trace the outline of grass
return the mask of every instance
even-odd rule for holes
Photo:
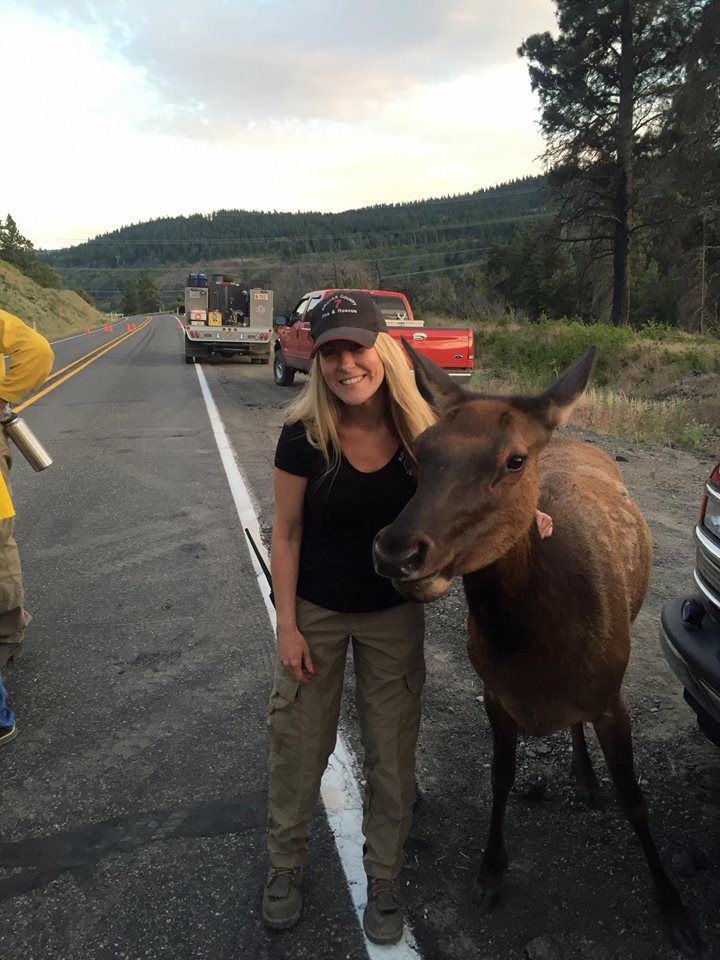
[[[661,401],[644,400],[609,390],[596,390],[590,389],[573,413],[572,423],[597,433],[623,437],[637,443],[647,443],[669,445],[701,451],[709,451],[717,446],[718,435],[711,425],[696,422],[692,402],[685,400]]]
[[[49,340],[59,339],[82,331],[89,326],[94,328],[103,323],[104,315],[72,291],[47,289],[39,286],[11,265],[0,260],[0,308],[20,317],[26,324],[32,325]]]
[[[538,393],[545,389],[593,344],[598,350],[590,388],[573,413],[572,423],[598,433],[617,436],[639,443],[665,444],[715,454],[720,444],[720,342],[708,335],[698,336],[651,323],[642,330],[543,318],[538,323],[522,323],[512,318],[499,323],[481,322],[474,323],[476,368],[471,383],[472,389],[500,393]],[[431,323],[442,323],[440,317]]]

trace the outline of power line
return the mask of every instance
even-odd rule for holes
[[[427,269],[418,271],[401,272],[394,274],[385,274],[381,276],[383,280],[414,276],[433,273],[446,272],[451,270],[462,269],[473,266],[480,266],[486,261],[482,260],[474,260],[460,264]],[[88,290],[87,293],[94,296],[113,295],[124,292],[119,290],[114,290],[98,291]],[[183,286],[171,289],[166,289],[158,291],[160,294],[167,295],[179,293],[184,289]]]
[[[481,266],[486,261],[470,261],[462,264],[411,272],[383,275],[383,280],[414,276],[431,273],[444,272],[451,270],[460,269],[472,266]]]
[[[327,252],[349,259],[356,259],[362,262],[374,264],[391,260],[410,258],[415,259],[436,256],[452,256],[473,253],[485,252],[492,247],[487,247],[472,248],[457,250],[450,248],[420,252],[411,251],[386,257],[352,257],[352,251],[333,251]],[[179,268],[170,266],[149,268],[143,267],[77,267],[67,266],[58,268],[68,271],[88,271],[101,272],[107,270],[120,270],[130,272],[159,272],[166,273],[179,269],[185,270],[186,267]],[[270,261],[262,264],[254,265],[252,269],[258,269],[262,266],[270,267],[288,263],[287,259]],[[293,264],[304,258],[310,259],[318,255],[313,253],[299,255],[291,260]],[[434,245],[440,246],[446,241],[436,241]]]
[[[423,254],[415,254],[411,253],[389,257],[361,261],[371,265],[392,260],[410,258],[414,259],[431,256],[453,256],[470,253],[483,253],[489,251],[492,247],[482,247],[463,250],[454,250],[434,251]],[[447,270],[458,269],[476,263],[480,263],[484,261],[470,261],[463,264],[446,266],[418,271],[414,271],[385,275],[388,279],[396,277],[413,276],[426,273],[441,272]],[[112,295],[124,293],[121,288],[104,290],[86,290],[87,293],[93,296],[99,296]],[[174,288],[159,290],[163,294],[180,293],[185,287],[179,286]]]
[[[369,259],[364,261],[373,264],[393,260],[411,258],[415,259],[418,258],[434,256],[453,256],[471,253],[479,253],[488,251],[491,246],[460,250],[455,250],[451,249],[431,251],[426,253],[412,253],[400,254],[388,257],[376,258]]]

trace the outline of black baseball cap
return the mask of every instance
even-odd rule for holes
[[[388,330],[383,314],[370,296],[362,290],[339,290],[334,292],[314,307],[310,316],[310,335],[314,342],[313,357],[320,346],[331,341],[346,340],[367,348],[374,346],[378,333]]]

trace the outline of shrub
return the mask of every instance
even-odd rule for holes
[[[598,348],[591,389],[575,415],[574,421],[599,432],[623,436],[640,443],[674,443],[690,449],[706,449],[717,440],[717,427],[713,427],[716,401],[704,390],[702,398],[674,401],[655,399],[682,380],[713,370],[720,371],[720,344],[710,338],[679,333],[661,324],[647,325],[641,334],[628,327],[619,328],[574,320],[553,321],[544,313],[534,322],[477,325],[475,329],[476,372],[473,378],[473,388],[494,393],[532,393],[546,389],[561,372],[594,345]]]

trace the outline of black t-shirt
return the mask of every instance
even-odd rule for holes
[[[284,426],[276,449],[275,466],[288,473],[308,478],[303,511],[303,532],[300,553],[297,593],[301,598],[330,610],[341,612],[365,612],[386,609],[404,602],[388,580],[375,573],[372,560],[372,542],[379,530],[392,523],[416,490],[411,463],[401,445],[383,469],[369,473],[358,471],[343,457],[338,470],[328,473],[322,454],[310,445],[302,422]]]

